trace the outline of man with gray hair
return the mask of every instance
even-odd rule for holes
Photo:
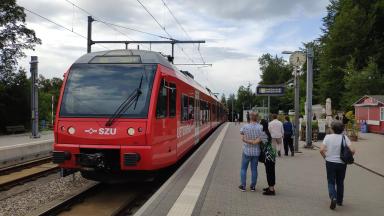
[[[242,153],[241,171],[240,174],[241,183],[239,189],[244,192],[246,191],[246,178],[248,166],[250,163],[251,167],[251,179],[250,190],[255,192],[256,181],[257,183],[257,177],[258,173],[257,172],[258,158],[260,154],[260,148],[259,144],[263,141],[266,141],[267,137],[263,136],[262,127],[258,122],[258,113],[253,111],[250,114],[250,123],[243,126],[240,130],[241,138],[243,142]]]

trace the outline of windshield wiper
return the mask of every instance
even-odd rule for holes
[[[116,110],[113,115],[109,118],[105,125],[106,126],[111,126],[115,121],[117,119],[127,110],[134,104],[134,111],[136,108],[136,106],[139,98],[142,93],[142,91],[141,89],[144,76],[144,74],[145,68],[142,72],[140,81],[139,86],[139,87],[132,92],[120,105]]]
[[[105,125],[106,126],[111,126],[115,121],[118,118],[128,109],[133,105],[135,100],[136,100],[137,103],[137,100],[142,93],[141,89],[137,88],[124,100],[116,110],[113,115],[109,118]]]
[[[135,99],[134,111],[136,108],[136,107],[139,97],[141,93],[141,89],[143,78],[144,73],[143,72],[141,78],[140,83],[138,89],[140,92],[140,93]]]

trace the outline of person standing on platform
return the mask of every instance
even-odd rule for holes
[[[293,125],[290,121],[289,116],[285,116],[285,122],[283,123],[284,135],[284,141],[283,139],[284,145],[284,150],[285,156],[288,156],[288,147],[291,152],[291,156],[294,156],[293,137],[292,139],[293,133]]]
[[[260,154],[260,147],[259,145],[262,141],[262,129],[260,125],[257,121],[258,121],[258,113],[252,111],[250,114],[250,123],[243,126],[240,130],[241,138],[243,142],[242,153],[242,158],[240,175],[241,183],[239,189],[244,192],[246,191],[246,182],[247,170],[250,163],[251,169],[251,179],[250,190],[255,192],[256,181],[257,183],[257,177],[258,173],[257,172],[258,158]]]
[[[263,149],[265,156],[265,161],[264,161],[268,186],[269,187],[264,188],[263,191],[263,195],[275,195],[275,187],[274,189],[276,179],[275,176],[275,172],[276,154],[276,150],[271,144],[271,139],[272,141],[271,135],[268,129],[268,123],[269,122],[264,119],[262,119],[260,123],[262,125],[263,129],[263,135],[268,138],[266,142],[263,141]]]
[[[234,116],[235,125],[238,124],[239,124],[239,120],[238,115],[236,112]]]
[[[281,155],[281,148],[283,140],[282,139],[284,134],[284,130],[283,125],[277,118],[277,114],[272,114],[272,119],[273,119],[269,124],[268,128],[271,134],[272,140],[272,144],[277,151],[279,158]]]
[[[346,171],[347,165],[341,160],[340,155],[341,149],[341,145],[344,144],[348,146],[353,154],[355,154],[355,149],[351,146],[351,142],[348,137],[343,134],[344,128],[343,122],[339,121],[335,121],[331,123],[331,127],[333,134],[326,135],[320,147],[320,153],[326,161],[326,169],[328,185],[328,190],[331,203],[330,207],[332,210],[336,208],[336,205],[342,206],[343,202],[344,190],[344,182]]]

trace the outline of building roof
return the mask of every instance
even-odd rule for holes
[[[375,99],[377,102],[378,103],[384,104],[384,95],[365,95],[362,97],[354,103],[353,102],[353,106],[358,106],[360,102],[364,99],[368,97]]]

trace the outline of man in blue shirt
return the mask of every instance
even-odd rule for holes
[[[259,144],[263,141],[266,141],[267,137],[263,136],[262,127],[258,122],[258,113],[252,111],[250,114],[250,123],[243,126],[240,130],[240,132],[243,143],[242,159],[240,176],[241,182],[239,189],[244,192],[246,191],[246,177],[247,173],[248,165],[251,164],[251,174],[252,172],[251,179],[250,190],[255,192],[255,188],[257,179],[257,172],[258,158],[260,154],[260,148]]]
[[[294,156],[293,136],[293,132],[294,130],[293,125],[290,121],[289,116],[286,116],[285,118],[285,122],[283,123],[284,133],[284,147],[285,155],[288,156],[288,146],[291,152],[291,156]]]

